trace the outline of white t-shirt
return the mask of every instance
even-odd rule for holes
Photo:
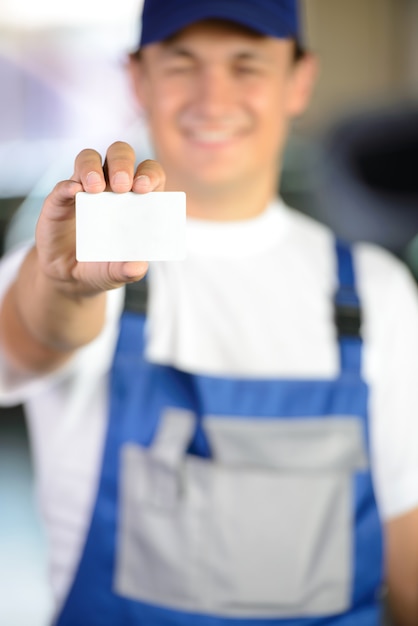
[[[154,263],[149,270],[150,289],[147,354],[150,359],[199,373],[262,377],[329,378],[338,374],[339,355],[335,337],[332,297],[336,284],[336,265],[333,236],[326,227],[276,201],[260,216],[250,220],[223,223],[189,219],[187,227],[188,255],[184,262]],[[22,379],[9,370],[2,357],[0,361],[0,403],[26,402],[41,509],[49,542],[52,586],[58,605],[66,594],[78,560],[94,502],[107,416],[107,381],[118,332],[118,321],[123,304],[123,288],[109,293],[106,325],[100,337],[83,349],[59,372],[42,378]],[[381,517],[388,519],[418,506],[418,295],[412,278],[406,267],[386,251],[368,244],[356,244],[354,260],[364,319],[362,332],[365,339],[363,373],[372,390],[370,401],[372,470]],[[27,248],[21,248],[11,252],[0,264],[0,297],[14,276]]]

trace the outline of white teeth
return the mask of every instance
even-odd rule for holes
[[[232,136],[230,133],[226,134],[225,132],[215,131],[201,131],[203,132],[193,133],[193,139],[203,142],[208,143],[217,143],[226,141],[230,140]]]

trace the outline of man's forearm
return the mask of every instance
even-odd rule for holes
[[[52,370],[67,360],[76,349],[89,343],[99,334],[104,322],[106,297],[104,293],[90,297],[78,295],[58,286],[56,281],[52,280],[40,270],[35,248],[28,255],[22,265],[17,279],[12,285],[6,295],[0,313],[0,339],[4,350],[15,367],[27,371],[43,372]]]
[[[418,507],[390,520],[386,525],[386,551],[388,594],[388,603],[394,626],[418,626]]]
[[[418,607],[415,598],[402,599],[398,598],[389,597],[389,613],[393,626],[417,626],[418,622]]]

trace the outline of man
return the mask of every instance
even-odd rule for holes
[[[385,582],[399,625],[418,624],[418,464],[416,360],[418,352],[418,303],[413,281],[403,266],[380,249],[358,244],[353,252],[321,225],[285,206],[275,195],[278,167],[291,121],[306,110],[316,66],[311,56],[295,54],[299,34],[296,3],[292,0],[225,0],[221,2],[147,0],[144,5],[140,48],[130,65],[137,96],[146,113],[157,159],[136,166],[132,147],[118,142],[108,148],[105,164],[93,149],[78,154],[72,179],[59,183],[44,202],[33,247],[20,249],[3,261],[1,275],[3,299],[0,321],[3,399],[25,399],[38,471],[41,501],[51,545],[51,576],[57,600],[57,624],[256,625],[306,626],[323,624],[373,626],[379,623],[381,591]],[[147,192],[164,189],[187,191],[188,253],[186,261],[150,264],[147,278],[148,298],[146,315],[123,308],[125,285],[141,281],[148,269],[146,262],[82,263],[75,262],[74,199],[77,191]]]

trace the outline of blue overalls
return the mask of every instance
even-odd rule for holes
[[[302,380],[242,379],[195,375],[169,367],[147,363],[143,357],[143,315],[124,310],[111,378],[110,414],[100,482],[90,527],[78,570],[56,626],[337,626],[378,626],[380,613],[379,594],[382,577],[382,552],[381,531],[370,475],[367,407],[369,390],[360,375],[362,344],[359,332],[359,308],[350,249],[337,242],[339,286],[336,296],[336,324],[339,334],[341,372],[332,380]]]

